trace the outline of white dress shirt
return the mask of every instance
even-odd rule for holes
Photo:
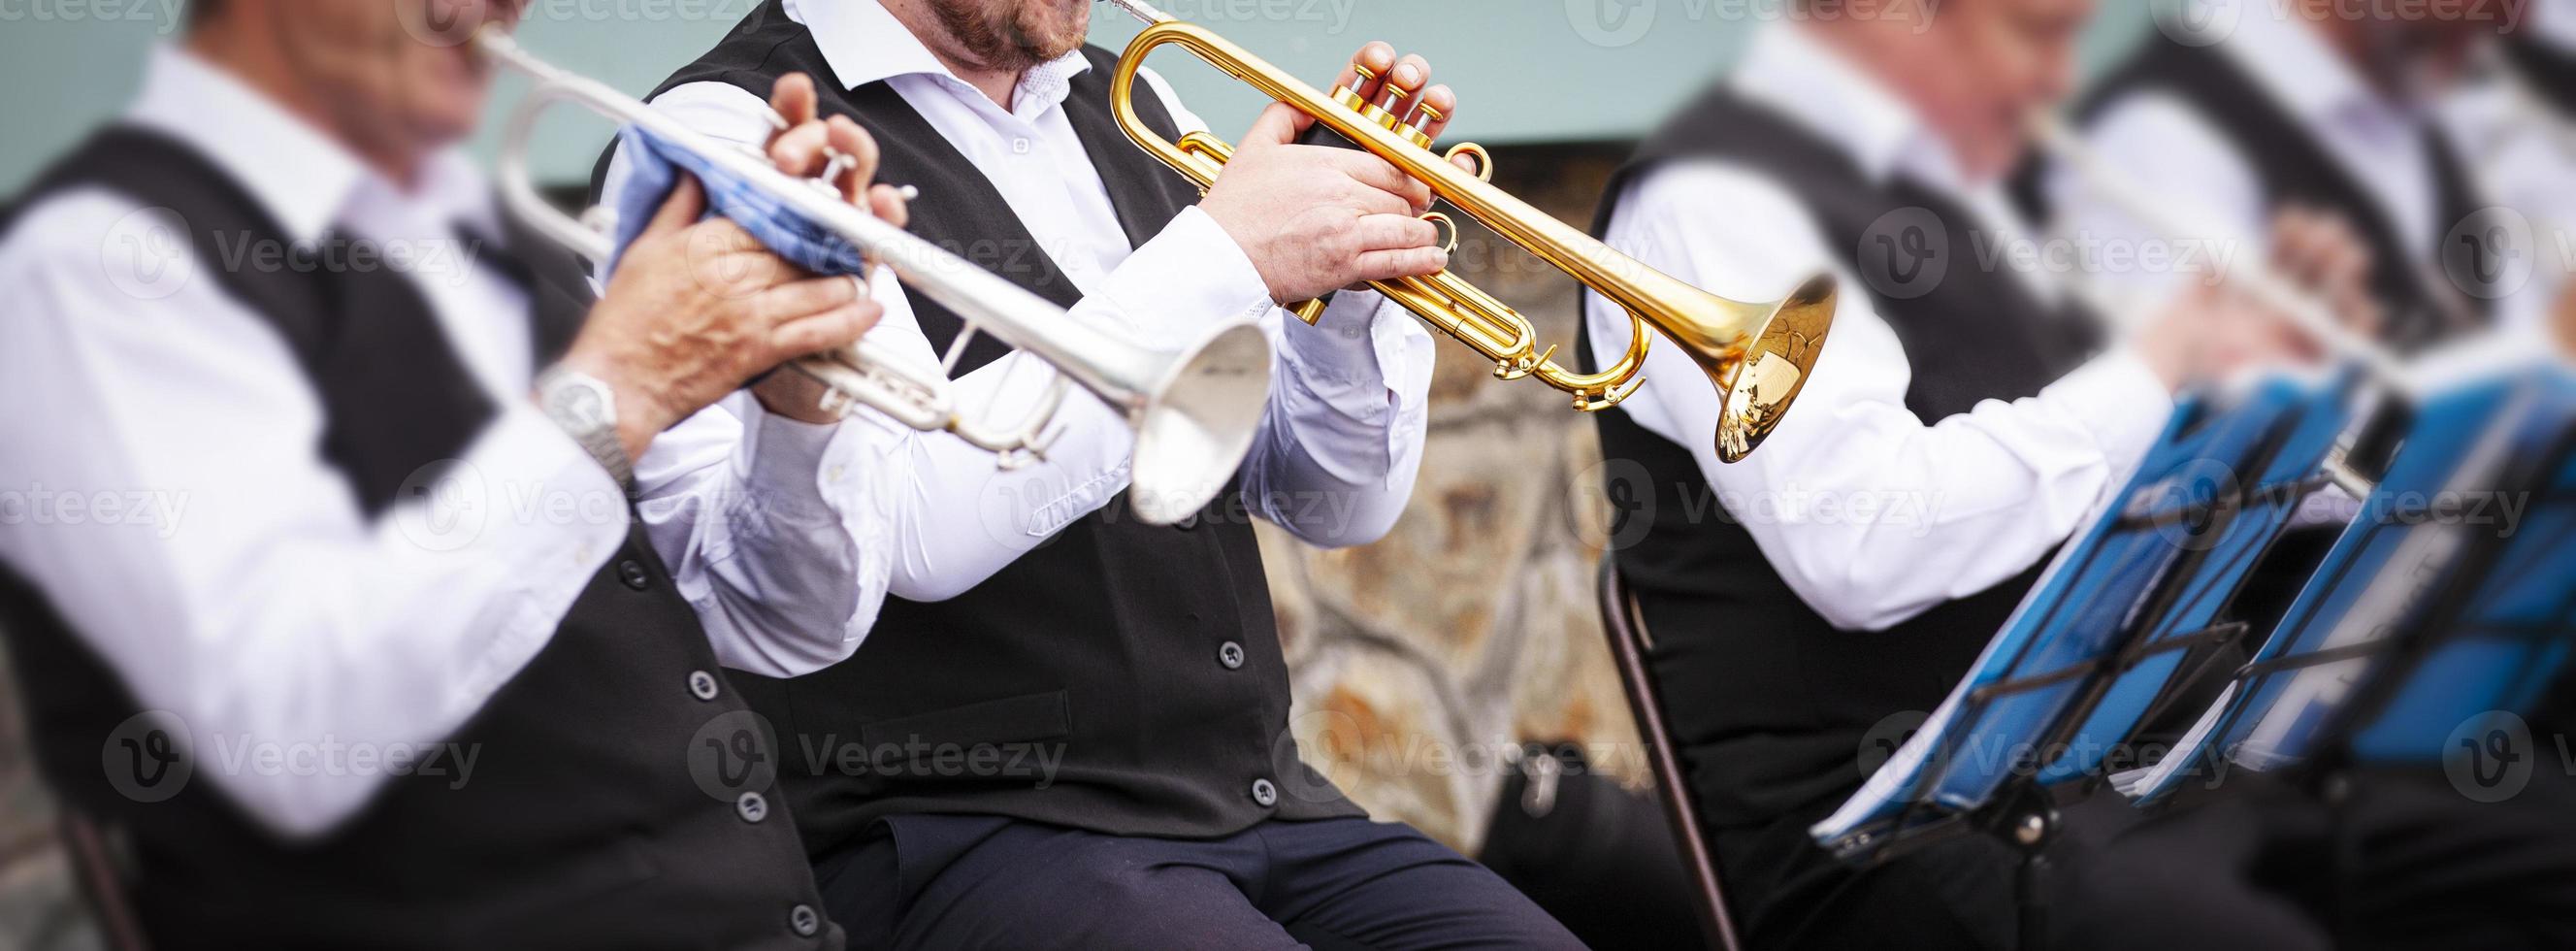
[[[2283,14],[2272,0],[2206,0],[2213,22],[2235,24],[2216,48],[2253,79],[2256,89],[2290,114],[2375,201],[2416,263],[2430,269],[2447,222],[2437,227],[2440,202],[2431,152],[2424,139],[2430,115],[2379,93],[2305,22]],[[2217,127],[2176,96],[2152,91],[2110,105],[2085,133],[2094,151],[2146,194],[2174,196],[2175,212],[2216,233],[2175,237],[2153,230],[2099,196],[2063,166],[2049,183],[2060,235],[2140,247],[2168,246],[2176,238],[2234,245],[2233,260],[2256,263],[2266,259],[2272,212],[2254,165]],[[2211,279],[2206,269],[2136,267],[2099,270],[2090,276],[2105,295],[2121,304],[2111,316],[2127,321],[2148,315],[2190,282]]]
[[[2026,571],[2080,526],[2154,441],[2172,408],[2168,392],[2142,362],[2122,349],[2097,358],[2029,399],[1986,404],[1927,426],[1904,403],[1912,375],[1906,352],[1854,273],[1795,194],[1755,170],[1702,159],[1664,166],[1636,180],[1623,195],[1607,241],[1645,263],[1724,297],[1778,300],[1806,276],[1830,268],[1843,287],[1831,335],[1795,406],[1760,449],[1740,464],[1721,464],[1713,447],[1720,397],[1682,351],[1661,342],[1651,349],[1643,387],[1622,406],[1640,425],[1690,449],[1727,512],[1747,529],[1772,565],[1811,608],[1840,629],[1885,630],[1944,602],[1976,593]],[[1791,23],[1758,32],[1733,81],[1737,92],[1815,131],[1881,181],[1900,173],[1956,199],[1996,241],[2014,241],[2024,231],[1998,183],[1963,183],[1946,145],[1904,101]],[[1628,343],[1628,319],[1614,307],[1594,298],[1588,306],[1588,333],[1599,352],[1618,352]],[[2057,292],[2045,270],[2015,270],[2045,296]],[[1953,249],[1963,265],[1975,249]]]
[[[1381,537],[1403,511],[1422,455],[1433,346],[1428,334],[1402,311],[1374,293],[1342,293],[1316,326],[1304,325],[1273,305],[1251,261],[1212,218],[1191,206],[1142,246],[1131,247],[1097,171],[1061,106],[1088,62],[1078,51],[1032,68],[1021,78],[1008,110],[950,72],[901,22],[874,0],[822,3],[788,1],[786,12],[811,30],[835,75],[814,78],[849,89],[885,81],[994,185],[1043,250],[1085,295],[1069,314],[1149,345],[1178,345],[1222,317],[1254,314],[1278,351],[1274,388],[1253,449],[1242,470],[1246,507],[1310,544],[1329,547],[1366,543]],[[1088,395],[1069,400],[1045,463],[999,472],[992,456],[945,434],[919,434],[870,412],[854,418],[899,502],[892,506],[893,594],[913,600],[939,601],[965,592],[1128,487],[1132,435],[1119,415]],[[653,107],[719,139],[757,145],[770,135],[764,99],[727,83],[700,82],[675,87],[655,99]],[[1018,418],[1052,371],[1032,356],[1016,352],[958,380],[963,405]],[[881,271],[872,290],[887,314],[870,336],[935,367],[936,360],[898,283]],[[1149,69],[1143,74],[1185,132],[1206,128]],[[613,206],[628,177],[622,154],[609,168],[604,189]]]
[[[0,463],[0,559],[36,585],[147,707],[176,715],[198,751],[198,770],[267,824],[291,834],[316,834],[354,813],[385,778],[380,753],[442,741],[546,645],[571,603],[626,539],[631,519],[620,486],[533,406],[529,301],[455,231],[501,234],[485,183],[458,153],[440,154],[406,192],[234,77],[173,46],[154,50],[141,95],[125,119],[190,144],[241,183],[295,241],[334,232],[414,261],[404,268],[467,369],[493,396],[496,417],[460,454],[460,472],[370,520],[320,447],[328,412],[282,338],[220,285],[214,268],[262,264],[199,260],[185,238],[118,193],[83,187],[32,206],[0,245],[0,281],[13,296],[0,338]],[[853,472],[841,473],[832,430],[773,422],[742,395],[660,440],[640,465],[648,533],[727,664],[786,675],[846,657],[884,595],[885,557],[859,542],[884,533]],[[783,595],[820,589],[833,598],[804,601],[809,617],[771,624]],[[228,757],[272,745],[289,755],[279,770]]]

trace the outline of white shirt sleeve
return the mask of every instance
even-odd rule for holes
[[[1772,565],[1809,606],[1840,629],[1885,630],[1944,602],[1979,592],[2025,571],[2072,534],[2153,443],[2172,408],[2167,390],[2135,356],[2113,349],[2026,400],[1985,402],[1972,411],[1927,425],[1905,406],[1911,369],[1898,339],[1795,196],[1754,172],[1717,164],[1683,164],[1652,172],[1625,194],[1608,243],[1648,264],[1719,295],[1744,300],[1778,299],[1805,276],[1832,267],[1843,287],[1831,335],[1797,403],[1760,449],[1740,464],[1718,462],[1713,441],[1720,398],[1689,358],[1661,341],[1650,350],[1644,386],[1622,406],[1641,425],[1690,449],[1727,514],[1748,530]],[[1627,319],[1595,298],[1587,306],[1588,331],[1602,352],[1619,352],[1628,340]]]
[[[176,285],[128,286],[102,270],[102,243],[134,205],[99,191],[56,195],[24,218],[0,253],[0,282],[14,295],[8,319],[0,321],[0,419],[0,502],[16,502],[0,538],[0,559],[32,581],[146,707],[175,715],[192,741],[198,772],[268,825],[288,835],[319,834],[355,812],[386,777],[368,770],[267,771],[235,758],[268,745],[306,751],[371,744],[381,750],[443,741],[543,647],[578,594],[624,540],[629,524],[622,490],[526,399],[497,399],[497,414],[448,475],[404,494],[382,517],[365,518],[344,477],[321,457],[324,411],[283,340],[221,290],[209,264],[175,251]]]
[[[1355,544],[1379,538],[1401,512],[1420,460],[1432,343],[1414,322],[1376,294],[1342,294],[1318,325],[1310,328],[1272,305],[1252,263],[1213,220],[1193,206],[1129,256],[1069,315],[1144,346],[1179,345],[1227,315],[1254,315],[1279,349],[1276,383],[1244,477],[1249,508],[1314,544]],[[1068,400],[1055,422],[1045,460],[1005,472],[992,455],[947,435],[917,433],[875,412],[862,412],[843,424],[832,444],[876,470],[864,482],[884,494],[871,502],[890,541],[889,591],[908,600],[937,601],[961,595],[1128,487],[1132,434],[1118,412],[1084,394]],[[753,145],[766,140],[765,102],[729,83],[693,83],[664,92],[652,105],[712,138]],[[973,419],[1017,419],[1037,403],[1053,370],[1033,356],[1016,352],[955,380],[959,403]],[[931,367],[938,363],[899,283],[882,271],[872,276],[871,294],[886,310],[869,339]],[[612,205],[629,178],[622,152],[612,160],[603,191]],[[1175,120],[1198,125],[1174,104]],[[827,499],[846,491],[826,486]]]
[[[749,391],[739,391],[657,437],[636,467],[640,512],[650,539],[669,567],[678,590],[694,607],[722,664],[770,677],[792,677],[821,669],[852,655],[871,628],[889,587],[890,562],[882,469],[858,461],[864,446],[850,429],[805,424],[769,413]]]

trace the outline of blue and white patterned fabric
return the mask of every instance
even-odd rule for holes
[[[845,239],[690,150],[684,149],[640,127],[628,126],[620,136],[633,175],[616,208],[615,256],[600,270],[603,281],[614,272],[617,261],[651,221],[685,174],[696,176],[705,187],[710,215],[726,217],[745,229],[783,259],[815,275],[856,274],[864,271],[864,255]]]

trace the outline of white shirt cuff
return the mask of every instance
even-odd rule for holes
[[[2176,404],[2161,378],[2131,349],[2116,346],[2046,387],[2044,398],[2064,405],[2071,416],[2086,421],[2098,449],[2118,473],[2132,471],[2163,433]]]
[[[1161,233],[1135,250],[1110,276],[1101,297],[1112,305],[1111,310],[1140,344],[1177,348],[1200,338],[1217,321],[1242,316],[1257,318],[1273,306],[1265,282],[1246,254],[1219,225],[1197,206],[1185,208]]]

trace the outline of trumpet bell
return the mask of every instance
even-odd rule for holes
[[[1740,308],[1755,318],[1738,325],[1756,328],[1745,337],[1719,341],[1681,333],[1687,329],[1726,325],[1710,321],[1657,326],[1687,351],[1717,389],[1726,394],[1716,436],[1718,457],[1729,464],[1743,460],[1769,436],[1800,392],[1822,350],[1836,308],[1837,286],[1830,274],[1810,278],[1786,299],[1760,309],[1712,297],[1727,308]]]
[[[1258,326],[1237,324],[1221,327],[1168,364],[1166,375],[1137,391],[1147,395],[1129,416],[1136,433],[1129,493],[1130,504],[1140,519],[1159,526],[1181,522],[1219,494],[1234,477],[1258,430],[1272,380],[1272,348]]]

